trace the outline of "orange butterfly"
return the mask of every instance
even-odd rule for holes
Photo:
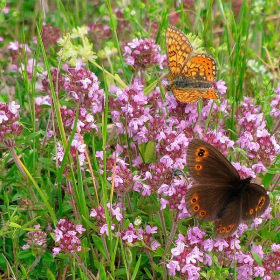
[[[170,83],[167,89],[173,92],[177,100],[188,103],[195,103],[202,98],[216,99],[219,98],[214,87],[214,83],[216,76],[216,64],[213,58],[207,54],[203,53],[199,54],[193,54],[193,48],[186,35],[174,26],[169,26],[166,32],[166,40],[168,63],[170,73],[169,75]]]

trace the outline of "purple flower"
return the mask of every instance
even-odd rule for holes
[[[41,33],[43,44],[48,55],[50,47],[56,45],[58,40],[61,38],[61,33],[59,28],[54,26],[50,24],[44,24],[42,28],[42,35]]]
[[[78,62],[75,68],[68,68],[69,75],[66,83],[65,84],[65,90],[73,96],[74,100],[79,102],[81,107],[85,109],[90,113],[94,114],[99,113],[103,111],[104,99],[104,90],[99,88],[99,84],[100,84],[96,75],[88,69],[82,68],[78,60]]]
[[[197,267],[191,264],[187,263],[181,270],[182,272],[183,273],[187,275],[187,279],[194,280],[199,279],[200,276],[199,271],[202,269],[199,267]]]
[[[126,56],[126,61],[128,65],[134,66],[136,70],[142,70],[147,68],[151,66],[159,66],[162,70],[162,64],[165,58],[165,55],[161,55],[160,52],[160,47],[153,42],[152,40],[146,39],[133,39],[132,42],[128,43],[124,48],[124,54],[122,55]]]
[[[227,89],[226,85],[225,87],[226,82],[222,80],[218,80],[220,81],[214,83],[215,88],[219,91],[219,93],[223,95],[224,94],[226,93]]]
[[[237,238],[232,239],[229,243],[231,251],[232,250],[236,250],[234,249],[240,250],[241,248],[240,244],[240,240]]]
[[[50,71],[53,85],[52,85],[56,92],[59,93],[65,89],[67,82],[67,81],[64,75],[61,73],[60,69],[54,68]],[[51,93],[51,91],[50,80],[49,80],[47,72],[44,72],[44,77],[41,82],[42,82],[42,91],[44,92]]]
[[[77,161],[79,161],[80,166],[83,166],[84,165],[85,157],[85,149],[86,145],[82,142],[78,134],[75,134],[74,138],[71,144],[70,152],[72,156],[74,163],[73,163],[76,168],[77,168]],[[60,166],[64,157],[64,149],[60,143],[58,141],[57,146],[57,151],[56,156],[52,159],[57,160],[58,165]],[[66,168],[64,172],[65,175],[68,172],[69,168]]]
[[[23,246],[22,247],[23,250],[31,249],[33,253],[34,254],[38,255],[42,255],[46,250],[47,246],[46,241],[47,243],[47,233],[46,233],[41,230],[40,229],[40,225],[36,225],[34,228],[36,229],[27,233],[28,238],[27,242],[28,243]]]
[[[252,251],[256,253],[257,253],[263,260],[264,254],[263,250],[262,245],[253,245],[252,247]]]
[[[253,275],[256,277],[263,277],[265,274],[265,268],[258,266],[257,266],[252,269],[254,270]]]
[[[177,240],[176,243],[176,247],[172,248],[171,251],[172,255],[174,256],[178,256],[184,251],[185,247],[185,243],[183,241]]]
[[[206,252],[211,252],[213,250],[214,246],[214,241],[210,238],[211,239],[207,239],[204,241],[203,241],[202,245],[203,243],[203,247]]]
[[[241,178],[242,179],[249,178],[247,177],[255,178],[256,176],[254,172],[249,168],[246,168],[248,167],[242,165],[238,162],[232,162],[232,164],[238,172]]]
[[[275,89],[276,94],[270,102],[271,108],[271,110],[270,115],[274,117],[275,118],[279,117],[280,113],[280,84],[279,82],[277,89]]]
[[[208,265],[211,266],[213,262],[212,260],[212,256],[208,254],[204,254],[205,259],[204,264],[204,265]]]
[[[179,263],[180,262],[176,261],[173,260],[169,262],[166,266],[169,270],[169,274],[172,276],[175,276],[176,275],[176,271],[180,271],[180,268]]]
[[[273,252],[278,252],[280,249],[280,244],[272,243],[271,246],[271,250],[272,248]]]
[[[139,236],[136,234],[136,230],[131,223],[130,224],[127,230],[123,230],[121,233],[122,238],[125,242],[126,241],[130,243],[134,243],[132,242],[139,240]]]
[[[81,226],[83,225],[77,225],[75,226],[71,221],[63,219],[60,219],[57,225],[55,231],[54,229],[55,237],[56,247],[53,248],[53,257],[55,257],[58,253],[71,254],[81,251],[81,245],[80,247],[81,242],[79,238],[75,235],[80,234],[86,230]]]
[[[214,247],[218,249],[217,250],[221,252],[222,251],[229,247],[229,245],[224,239],[220,239],[214,243]]]
[[[197,227],[193,227],[192,229],[187,232],[188,239],[191,245],[192,244],[201,243],[203,238],[205,234],[206,233],[202,231]]]
[[[20,106],[15,104],[15,100],[7,104],[2,102],[0,102],[0,141],[4,141],[6,145],[10,146],[10,140],[14,138],[16,139],[22,132],[23,128],[23,126],[19,124],[19,118],[20,120],[19,112]]]

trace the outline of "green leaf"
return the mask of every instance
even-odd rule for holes
[[[252,255],[254,259],[258,264],[259,266],[263,266],[262,261],[262,257],[261,259],[260,255],[253,251],[251,251]]]
[[[104,257],[107,259],[107,257],[104,249],[104,245],[101,238],[100,237],[96,235],[92,235],[92,239],[93,241],[95,246],[103,256]]]
[[[24,250],[19,252],[17,255],[18,258],[22,260],[25,259],[32,257],[33,257],[33,255],[31,249],[27,249],[29,250]]]
[[[136,279],[137,274],[140,266],[142,255],[140,255],[138,260],[134,268],[132,278],[131,277],[132,280]]]

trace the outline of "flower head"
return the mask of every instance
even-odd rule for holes
[[[81,251],[81,241],[77,236],[78,234],[82,234],[85,230],[80,224],[76,225],[72,222],[68,220],[62,219],[58,221],[58,223],[55,230],[54,229],[55,237],[56,247],[53,248],[53,257],[55,257],[58,253],[71,254]]]
[[[130,65],[134,66],[136,70],[142,70],[152,66],[158,66],[162,69],[162,64],[165,58],[165,55],[161,55],[160,52],[160,47],[157,45],[152,41],[148,39],[133,39],[133,41],[127,44],[124,49],[124,56],[126,56],[126,61],[128,65]]]

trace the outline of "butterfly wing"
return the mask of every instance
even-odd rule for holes
[[[227,204],[226,203],[226,208],[222,212],[222,216],[215,221],[214,226],[214,234],[216,238],[225,238],[233,234],[236,230],[241,221],[241,198],[232,201]]]
[[[217,185],[205,184],[195,184],[188,190],[187,190],[185,199],[186,201],[186,206],[189,213],[194,217],[200,220],[207,221],[213,221],[217,219],[220,219],[225,209],[227,201],[230,201],[231,192],[229,192],[226,185],[221,184]]]
[[[199,102],[197,101],[201,99],[200,92],[197,90],[189,90],[178,88],[172,85],[171,88],[172,91],[178,101],[188,103],[194,103]]]
[[[206,142],[202,140],[197,139],[193,139],[189,144],[187,151],[187,163],[188,171],[190,175],[194,180],[196,184],[207,184],[212,185],[212,189],[216,186],[223,185],[225,186],[230,185],[234,185],[240,180],[240,176],[236,170],[226,158],[215,148]]]
[[[261,186],[257,184],[251,183],[249,183],[244,186],[242,194],[242,220],[250,220],[262,215],[269,205],[270,201],[269,197],[267,194],[266,190]]]
[[[205,90],[189,89],[176,88],[175,86],[171,86],[171,89],[177,100],[181,102],[188,103],[196,103],[202,98],[204,98],[217,99],[218,97],[214,89]]]
[[[181,72],[183,65],[187,62],[191,55],[193,50],[192,46],[189,41],[185,34],[175,27],[170,25],[167,29],[166,34],[166,42],[167,52],[168,64],[171,75],[172,76],[177,75]]]
[[[191,59],[187,61],[182,70],[182,72],[186,78],[190,77],[194,80],[211,82],[215,81],[216,75],[216,63],[215,61],[210,55],[206,54],[196,54],[196,55],[191,58]]]
[[[185,90],[185,95],[181,94],[177,99],[182,102],[194,103],[195,102],[190,102],[184,97],[191,94],[197,96],[198,100],[201,98],[218,99],[219,97],[216,91],[213,87],[213,83],[216,78],[216,63],[214,59],[210,55],[204,54],[198,54],[190,58],[186,63],[182,69],[182,73],[186,80],[197,81],[204,82],[199,85],[198,83],[198,87],[193,89],[191,87]],[[206,86],[208,89],[199,88],[199,86]],[[173,94],[177,97],[175,93]]]

